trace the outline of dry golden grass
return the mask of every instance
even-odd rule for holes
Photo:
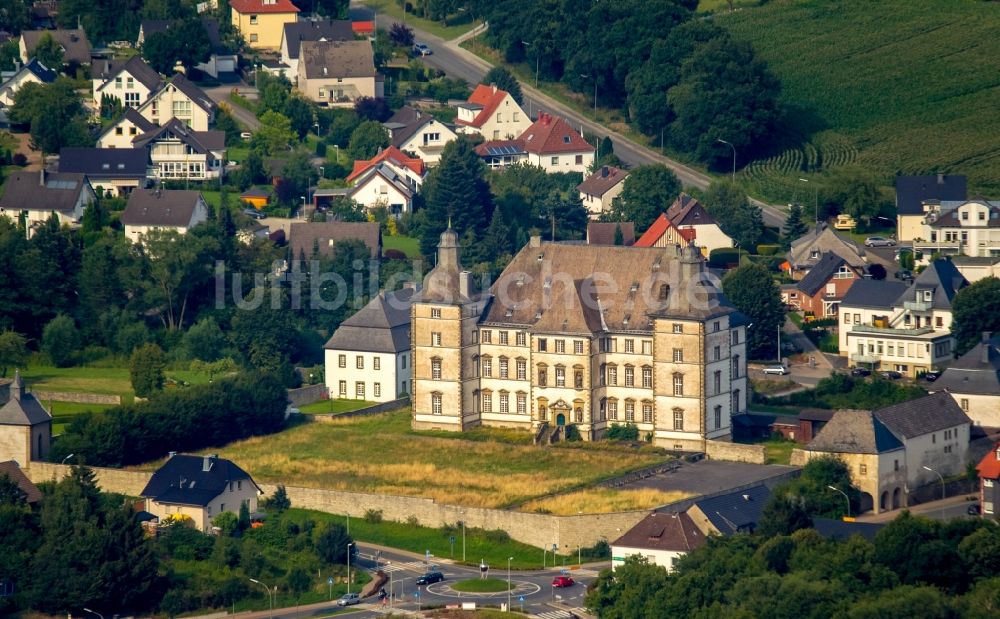
[[[613,452],[550,448],[479,439],[474,441],[456,437],[427,436],[410,431],[408,410],[378,416],[301,424],[277,435],[253,438],[234,443],[222,449],[205,450],[233,460],[262,482],[351,491],[426,497],[442,503],[484,507],[500,507],[518,504],[533,498],[613,477],[664,460],[662,455],[617,451]],[[625,509],[638,508],[627,496],[613,502],[610,495],[602,501],[608,505],[626,505]]]
[[[605,488],[591,488],[529,502],[521,507],[522,511],[542,511],[558,515],[575,515],[581,512],[585,514],[596,513],[605,513],[657,507],[690,497],[692,494],[676,491],[663,491],[649,488],[620,490]]]

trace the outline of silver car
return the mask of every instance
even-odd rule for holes
[[[337,606],[347,606],[359,604],[361,600],[358,593],[347,593],[340,597],[337,602]]]
[[[764,374],[785,375],[791,372],[783,365],[774,365],[766,367],[762,370]]]
[[[895,240],[885,238],[885,237],[876,236],[872,236],[865,239],[864,245],[867,247],[891,247],[896,245]]]

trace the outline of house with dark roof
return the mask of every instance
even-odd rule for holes
[[[967,178],[963,175],[948,175],[940,173],[932,175],[898,176],[895,181],[897,228],[896,239],[901,242],[913,241],[923,236],[926,216],[935,204],[943,200],[967,200]]]
[[[987,453],[977,465],[976,469],[979,477],[979,499],[981,516],[996,521],[1000,521],[1000,443],[996,443],[991,451]]]
[[[698,200],[683,191],[665,213],[661,214],[636,242],[637,247],[661,247],[673,244],[692,244],[699,248],[703,256],[707,256],[715,249],[734,247],[734,240],[726,234]]]
[[[976,199],[953,201],[940,200],[924,204],[926,209],[919,234],[913,241],[913,249],[927,256],[935,254],[950,256],[969,256],[983,258],[997,258],[1000,254],[1000,201],[977,198]]]
[[[281,63],[286,66],[286,77],[294,80],[298,74],[298,66],[300,55],[300,46],[303,41],[355,41],[355,36],[351,27],[351,22],[347,20],[313,19],[301,21],[284,23],[281,37],[280,50]]]
[[[532,124],[531,120],[510,94],[494,85],[478,84],[467,100],[457,105],[456,129],[457,133],[479,134],[486,140],[512,140],[522,135]]]
[[[992,337],[988,332],[983,334],[979,343],[952,363],[932,385],[934,392],[941,390],[951,395],[962,410],[971,418],[974,425],[991,428],[1000,428],[1000,337]]]
[[[441,152],[448,143],[457,139],[457,135],[451,127],[437,120],[432,116],[410,106],[403,106],[382,124],[389,133],[392,146],[402,151],[412,153],[426,164],[432,167],[440,161]]]
[[[811,459],[831,454],[845,462],[856,486],[862,491],[862,512],[871,509],[880,512],[908,506],[908,491],[939,481],[938,475],[945,477],[962,473],[967,465],[971,421],[946,392],[938,392],[908,401],[874,410],[837,410],[822,430],[797,454],[793,454],[792,464],[803,464]]]
[[[63,61],[66,66],[72,63],[83,65],[88,65],[91,61],[91,45],[84,30],[79,29],[33,30],[22,31],[19,41],[19,54],[22,62],[28,63],[34,55],[34,51],[42,37],[49,35],[61,46],[63,53]]]
[[[201,21],[210,44],[211,54],[208,60],[196,64],[193,68],[215,78],[224,77],[228,74],[235,74],[238,64],[238,55],[223,42],[220,34],[218,21],[210,17],[202,16]],[[140,25],[136,48],[141,49],[147,37],[153,34],[166,32],[178,22],[167,20],[143,20]]]
[[[729,536],[739,534],[750,534],[755,531],[763,513],[764,508],[771,496],[771,490],[763,484],[700,499],[693,504],[686,512],[694,524],[705,536],[716,535]]]
[[[364,97],[383,97],[383,83],[375,68],[372,44],[368,41],[317,40],[313,41],[301,41],[296,78],[296,86],[305,97],[321,105],[336,107],[351,107],[357,99]]]
[[[138,108],[160,87],[163,81],[161,75],[146,63],[140,56],[136,55],[126,60],[115,60],[101,59],[95,60],[92,66],[92,79],[93,105],[95,110],[100,110],[105,98],[115,99],[123,108]]]
[[[54,173],[43,170],[34,171],[18,170],[7,178],[3,194],[0,198],[0,216],[7,216],[16,222],[23,216],[25,220],[28,237],[32,235],[35,228],[45,222],[54,215],[58,218],[60,224],[75,225],[79,223],[86,207],[97,198],[86,175],[81,173]]]
[[[150,177],[160,180],[198,180],[217,179],[224,173],[226,148],[225,143],[225,132],[216,130],[196,131],[176,118],[171,118],[168,122],[134,138],[132,142],[133,148],[147,153],[150,164]]]
[[[602,222],[588,221],[586,240],[587,244],[592,245],[615,245],[630,246],[634,244],[635,240],[635,229],[634,222]],[[620,242],[616,242],[618,239],[620,233]]]
[[[392,292],[382,291],[364,307],[342,323],[325,346],[325,376],[330,398],[347,398],[382,402],[393,400],[411,391],[412,361],[410,353],[410,314],[415,288],[409,287]]]
[[[134,109],[128,108],[118,120],[107,125],[97,138],[96,143],[97,148],[106,148],[129,149],[133,148],[132,140],[155,129],[159,126],[148,120]]]
[[[58,172],[63,173],[81,173],[86,175],[95,191],[100,191],[106,196],[124,197],[137,188],[145,186],[147,178],[148,153],[142,149],[91,148],[86,147],[63,147],[60,152]]]
[[[543,112],[535,122],[516,139],[490,140],[478,145],[475,151],[492,170],[523,162],[539,167],[549,173],[562,172],[573,172],[584,173],[593,166],[595,149],[563,119]]]
[[[6,477],[15,483],[21,491],[25,503],[32,505],[37,504],[42,498],[42,494],[38,487],[30,481],[17,462],[13,460],[7,461],[0,461],[0,478]]]
[[[257,49],[277,51],[281,44],[284,24],[297,22],[300,9],[290,0],[229,0],[232,24],[240,33],[250,47]]]
[[[28,466],[32,460],[44,460],[49,454],[51,439],[52,416],[35,396],[26,389],[19,371],[15,371],[13,381],[9,384],[8,400],[0,406],[0,461],[14,460],[19,466]]]
[[[612,209],[612,200],[620,194],[624,186],[624,180],[628,177],[629,171],[613,166],[603,166],[577,186],[583,205],[593,219]]]
[[[261,490],[248,473],[230,460],[220,458],[216,455],[192,455],[171,453],[170,457],[152,476],[140,495],[145,501],[145,510],[158,518],[161,523],[169,519],[190,519],[197,530],[207,532],[211,530],[213,518],[225,512],[239,513],[242,504],[246,503],[251,514],[257,511]]]
[[[382,250],[380,226],[375,222],[300,222],[290,224],[288,241],[294,260],[303,257],[307,260],[317,252],[323,256],[331,256],[337,243],[343,241],[360,241],[368,247],[372,259],[380,259]]]
[[[164,125],[174,118],[196,131],[208,131],[210,125],[214,122],[217,106],[205,92],[183,75],[178,73],[173,76],[169,82],[163,83],[159,89],[152,93],[148,98],[137,110],[145,118],[155,125]]]
[[[195,226],[207,220],[209,207],[199,191],[191,190],[181,190],[143,189],[131,193],[125,210],[119,220],[123,224],[126,237],[134,243],[138,243],[153,230],[175,230],[182,235]]]
[[[650,226],[635,242],[635,247],[665,247],[679,245],[684,246],[691,245],[695,237],[696,231],[689,229],[681,230],[667,217],[666,213],[661,213]]]
[[[818,319],[837,317],[840,303],[852,285],[863,277],[863,270],[851,266],[840,256],[832,252],[824,253],[820,260],[808,273],[805,277],[794,284],[795,289],[785,302]]]
[[[645,557],[649,563],[663,567],[669,572],[673,571],[676,561],[693,550],[706,544],[706,536],[695,524],[687,513],[652,512],[611,544],[612,570],[624,564],[625,559],[631,556]]]
[[[58,76],[58,72],[46,66],[33,57],[29,62],[16,68],[17,70],[0,85],[0,104],[10,107],[14,102],[14,96],[21,87],[28,83],[47,84],[53,82]]]
[[[925,372],[941,368],[952,361],[954,341],[951,331],[953,297],[968,283],[949,260],[934,260],[909,286],[893,281],[861,280],[852,285],[840,304],[839,353],[850,360],[851,364],[883,370],[892,370],[914,377]]]
[[[839,235],[825,223],[820,223],[816,227],[797,239],[793,240],[789,250],[786,255],[786,261],[781,267],[795,280],[803,279],[812,267],[816,265],[824,253],[835,253],[844,259],[847,265],[854,269],[867,269],[867,261],[864,249],[851,241]]]

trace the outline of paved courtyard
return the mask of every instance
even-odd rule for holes
[[[685,462],[675,470],[650,477],[622,486],[622,488],[649,488],[661,490],[689,492],[698,495],[712,494],[744,486],[772,480],[768,485],[771,486],[783,476],[798,469],[796,467],[777,465],[764,465],[708,460],[702,460],[694,463]]]

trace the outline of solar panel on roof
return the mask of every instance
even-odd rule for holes
[[[75,181],[61,180],[48,180],[46,183],[46,187],[50,189],[73,189],[77,186]]]

